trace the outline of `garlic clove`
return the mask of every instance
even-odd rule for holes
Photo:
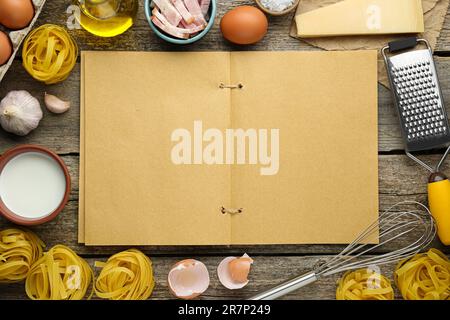
[[[39,101],[26,91],[22,90],[20,91],[10,91],[0,102],[0,126],[6,131],[21,136],[25,136],[37,127],[43,116]]]
[[[60,99],[54,95],[49,94],[45,93],[45,97],[44,98],[45,104],[48,110],[53,113],[60,114],[65,112],[69,110],[71,105],[69,101],[65,101]]]

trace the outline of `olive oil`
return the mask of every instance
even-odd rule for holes
[[[82,27],[89,32],[97,36],[104,37],[113,37],[122,34],[131,27],[134,23],[138,9],[138,0],[76,0],[77,3],[81,10],[79,22]]]

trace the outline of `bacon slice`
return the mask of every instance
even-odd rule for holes
[[[170,23],[158,9],[156,6],[152,11],[153,17],[152,15],[152,19],[154,17],[166,27],[166,29],[170,29],[172,33],[169,34],[175,33],[178,34],[185,34],[187,35],[196,33],[204,29],[204,26],[198,26],[194,25],[193,27],[189,28],[181,28],[171,25]],[[179,25],[183,25],[183,21],[181,21]],[[162,30],[166,31],[165,29]]]
[[[188,24],[189,24],[193,23],[195,19],[189,12],[186,8],[182,0],[171,0],[172,3],[178,11],[182,17],[184,21]]]
[[[152,22],[159,28],[170,35],[175,36],[173,37],[184,39],[188,39],[189,37],[190,36],[186,33],[179,33],[174,26],[170,25],[169,26],[165,25],[159,20],[155,17],[157,16],[152,16]]]
[[[180,23],[179,28],[188,29],[201,29],[197,32],[192,33],[189,35],[193,36],[197,35],[200,31],[204,29],[204,26],[202,25],[199,26],[193,23],[189,24],[187,24],[183,19]]]
[[[199,0],[199,4],[200,4],[201,11],[204,17],[206,17],[210,6],[210,1],[212,0]]]
[[[178,27],[186,29],[189,29],[198,27],[200,27],[193,23],[189,23],[191,24],[186,23],[186,21],[182,20],[179,25]]]
[[[154,4],[159,8],[164,16],[165,16],[172,26],[177,26],[180,22],[183,19],[181,15],[177,10],[170,2],[169,0],[153,0]]]
[[[195,23],[199,25],[207,25],[207,23],[202,13],[202,11],[198,2],[198,0],[184,0],[184,3],[186,7],[190,13],[195,19]]]

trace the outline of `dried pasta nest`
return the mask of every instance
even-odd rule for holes
[[[135,249],[131,249],[117,253],[109,258],[106,263],[100,262],[96,262],[94,266],[102,268],[100,273],[95,282],[95,292],[98,297],[113,300],[144,300],[150,297],[155,284],[153,276],[153,272],[152,263],[150,259],[140,251]]]
[[[78,53],[78,49],[75,42],[65,29],[59,26],[46,24],[31,31],[24,42],[22,54],[24,67],[32,77],[47,84],[53,84],[64,81],[69,75],[76,63]]]
[[[25,285],[26,292],[29,298],[35,300],[80,300],[86,297],[89,288],[93,278],[93,273],[88,263],[68,247],[61,245],[56,245],[47,252],[38,260],[33,265],[28,275]],[[92,296],[93,292],[92,288],[88,298]]]
[[[26,279],[32,265],[36,261],[42,256],[45,245],[33,232],[13,228],[0,231],[0,283],[7,283],[18,282]]]
[[[401,293],[404,299],[411,300],[450,300],[450,260],[440,251],[436,249],[430,249],[428,252],[415,255],[414,257],[401,261],[397,266],[394,275],[395,282]]]
[[[394,300],[394,292],[389,279],[371,269],[360,269],[355,271],[350,271],[344,274],[338,281],[338,286],[336,292],[336,300]]]

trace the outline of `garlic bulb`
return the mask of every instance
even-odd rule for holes
[[[69,109],[71,105],[69,101],[64,101],[53,95],[45,93],[45,97],[44,99],[47,109],[53,113],[60,114],[65,112]]]
[[[10,91],[0,103],[0,123],[3,129],[6,131],[17,135],[24,136],[36,128],[43,116],[39,101],[26,91],[23,90],[19,91]]]

